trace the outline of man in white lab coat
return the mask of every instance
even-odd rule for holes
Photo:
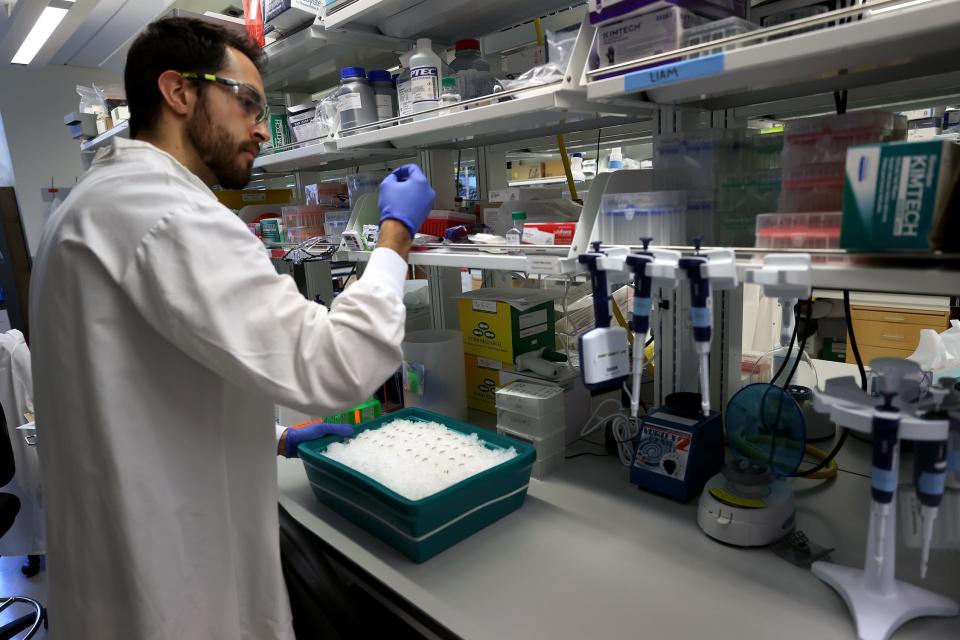
[[[218,203],[209,186],[240,188],[247,183],[259,143],[267,139],[264,90],[258,68],[258,50],[247,41],[199,21],[176,19],[151,24],[129,50],[125,75],[132,140],[119,140],[101,155],[48,224],[35,266],[31,303],[36,416],[47,514],[50,630],[54,640],[268,640],[293,638],[291,614],[279,564],[276,457],[278,451],[294,455],[303,433],[280,442],[272,424],[276,402],[315,415],[331,414],[360,403],[399,367],[405,315],[402,293],[411,238],[430,210],[435,195],[418,167],[399,168],[380,186],[381,237],[361,279],[341,294],[330,311],[301,297],[292,279],[276,273],[261,244],[235,215]]]

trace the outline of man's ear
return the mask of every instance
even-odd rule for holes
[[[171,70],[166,70],[158,77],[158,88],[167,106],[179,115],[186,116],[191,113],[197,97],[197,93],[191,81],[184,78],[178,72]]]

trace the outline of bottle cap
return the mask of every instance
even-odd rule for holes
[[[419,38],[416,44],[416,48],[419,50],[427,49],[432,51],[432,43],[431,39],[427,38]]]
[[[455,44],[456,51],[467,50],[480,50],[480,41],[476,39],[460,39]]]
[[[456,78],[448,76],[443,78],[442,82],[442,86],[445,88],[449,87],[456,88]]]
[[[366,79],[366,73],[364,67],[343,67],[340,74],[341,79],[345,79],[360,78]]]
[[[525,220],[527,215],[526,212],[522,211],[516,211],[511,213],[512,220]]]
[[[385,70],[371,70],[368,74],[368,79],[370,83],[377,82],[391,82],[391,77],[390,72]]]

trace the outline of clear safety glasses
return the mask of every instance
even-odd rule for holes
[[[227,88],[233,93],[249,117],[257,124],[261,122],[266,118],[268,106],[265,97],[251,85],[235,80],[211,74],[191,72],[180,72],[181,78],[211,82]]]

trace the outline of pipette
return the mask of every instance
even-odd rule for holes
[[[620,387],[629,375],[630,362],[627,332],[623,327],[611,327],[612,306],[607,276],[607,269],[621,271],[626,254],[626,250],[611,250],[610,254],[600,251],[600,242],[594,241],[593,251],[579,256],[578,261],[586,266],[591,274],[595,327],[580,336],[579,341],[582,374],[585,387],[594,392]]]
[[[876,521],[876,540],[875,559],[879,566],[883,561],[883,545],[885,540],[886,526],[889,517],[891,505],[896,489],[896,476],[893,470],[893,460],[898,438],[899,416],[891,403],[895,394],[884,394],[884,402],[873,419],[873,454],[871,476],[871,493],[873,500],[873,515]]]
[[[702,238],[694,238],[695,255],[682,258],[679,262],[679,267],[686,275],[690,283],[691,291],[691,306],[690,315],[696,351],[699,356],[699,371],[702,413],[707,417],[710,412],[709,365],[712,317],[712,307],[710,299],[710,282],[702,270],[708,261],[707,257],[700,254]]]
[[[921,577],[925,578],[928,570],[929,556],[935,522],[945,489],[947,461],[948,441],[919,441],[915,443],[914,464],[914,483],[920,507],[922,541],[921,562]],[[942,402],[951,391],[947,388],[936,386],[930,388],[930,393],[935,403],[935,408],[924,416],[934,419],[944,419],[948,417],[941,409]]]
[[[652,308],[652,277],[647,274],[647,267],[654,262],[654,256],[648,249],[652,238],[646,237],[641,239],[644,249],[641,253],[632,253],[626,257],[626,265],[633,275],[633,284],[634,294],[631,327],[634,336],[633,347],[632,390],[630,399],[631,417],[637,418],[639,409],[642,379],[644,367],[644,352],[649,331],[650,319]]]

